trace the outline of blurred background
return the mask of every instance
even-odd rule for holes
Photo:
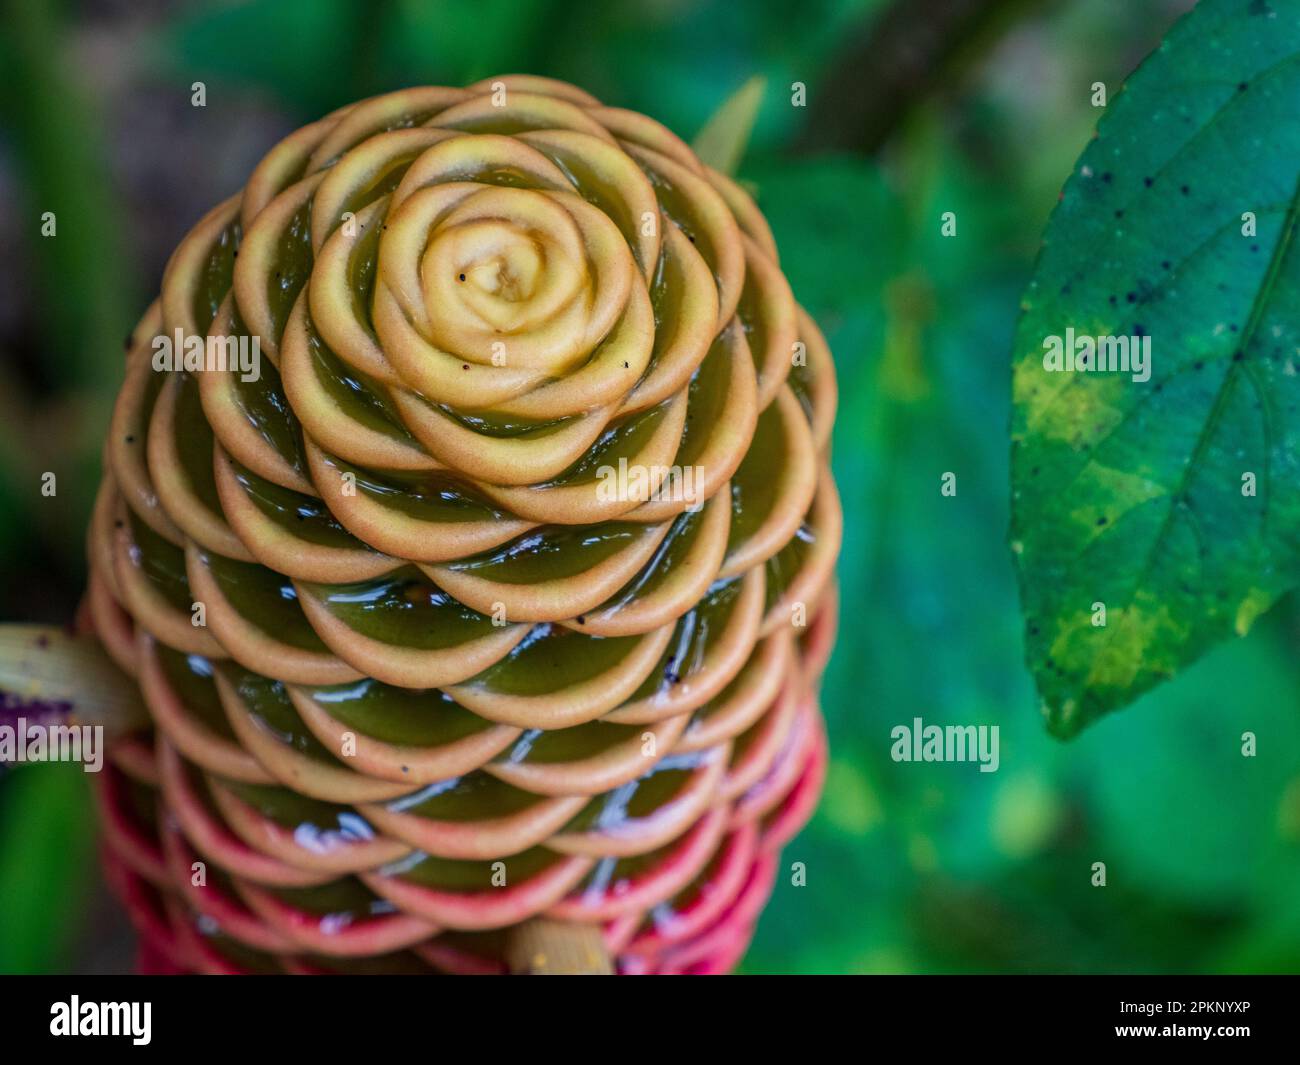
[[[688,138],[751,75],[769,83],[740,173],[771,221],[793,289],[826,330],[841,376],[834,463],[846,510],[842,629],[823,693],[834,757],[819,814],[785,854],[807,866],[807,887],[780,880],[743,970],[753,972],[1103,972],[1296,971],[1300,965],[1300,609],[1289,599],[1241,640],[1067,746],[1046,737],[1022,656],[1021,621],[1007,546],[1009,357],[1018,304],[1047,218],[1101,111],[1090,103],[1096,81],[1113,94],[1189,0],[712,0],[461,0],[264,0],[221,2],[0,0],[0,620],[67,621],[84,582],[83,539],[125,335],[156,290],[167,254],[207,207],[234,192],[263,153],[288,131],[354,98],[411,84],[464,84],[492,74],[525,71],[573,80],[609,103],[645,111]],[[131,939],[99,882],[87,781],[77,766],[39,766],[0,777],[0,971],[121,971],[131,966]],[[891,762],[890,728],[920,715],[929,724],[1000,724],[1001,769],[984,775],[972,765]],[[57,212],[58,239],[41,238],[43,211]],[[958,497],[940,498],[943,472],[958,473]],[[58,472],[58,496],[40,494],[42,472]],[[1258,735],[1258,757],[1241,757],[1241,733]],[[206,83],[207,107],[190,106],[193,82]],[[1107,887],[1090,886],[1095,861],[1107,863]],[[806,84],[807,107],[791,107],[792,83]],[[945,211],[956,212],[957,236],[940,236]]]

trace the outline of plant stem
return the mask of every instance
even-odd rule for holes
[[[535,918],[512,930],[507,948],[507,960],[512,973],[518,975],[611,975],[613,971],[611,960],[604,946],[599,927],[595,926]]]
[[[923,6],[912,0],[896,0],[844,44],[816,91],[831,104],[809,110],[809,120],[795,147],[797,151],[846,151],[867,154],[875,153],[905,118],[910,108],[939,88],[954,71],[999,37],[1015,20],[1040,7],[1043,0],[928,0]]]

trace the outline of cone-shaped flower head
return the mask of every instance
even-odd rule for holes
[[[840,511],[825,457],[836,397],[831,359],[816,326],[795,304],[768,228],[750,196],[658,123],[548,79],[503,76],[466,89],[419,88],[362,101],[289,135],[261,161],[242,190],[204,217],[174,252],[156,302],[132,335],[91,537],[90,612],[103,643],[140,682],[155,729],[119,747],[102,789],[110,870],[157,959],[200,971],[498,971],[510,928],[537,915],[597,926],[622,971],[719,971],[740,957],[776,873],[776,851],[812,811],[826,758],[815,688],[833,636]]]

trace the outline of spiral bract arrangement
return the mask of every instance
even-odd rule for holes
[[[243,190],[205,216],[173,254],[157,301],[131,336],[91,538],[90,618],[112,655],[137,677],[156,728],[120,747],[102,788],[109,870],[159,964],[196,971],[500,971],[509,927],[536,916],[599,925],[621,972],[725,971],[741,955],[776,874],[776,853],[816,804],[826,757],[815,688],[833,637],[840,510],[825,456],[836,399],[831,359],[817,328],[792,300],[769,229],[748,195],[658,123],[547,79],[511,76],[462,89],[414,88],[351,105],[287,137],[264,158]]]

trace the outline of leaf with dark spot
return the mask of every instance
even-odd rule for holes
[[[1244,634],[1258,615],[1300,582],[1300,377],[1300,242],[1296,240],[1300,139],[1300,11],[1278,4],[1269,18],[1250,17],[1252,0],[1206,0],[1179,23],[1115,98],[1063,192],[1025,299],[1013,361],[1013,542],[1028,630],[1027,653],[1052,731],[1069,736],[1100,716],[1123,706],[1234,634]],[[1054,371],[1045,364],[1045,341],[1070,329],[1082,337],[1150,337],[1150,378],[1124,371]],[[1120,309],[1141,306],[1141,332]],[[1106,604],[1105,626],[1094,624],[1094,603]],[[1244,474],[1254,474],[1255,494],[1243,491]],[[1256,232],[1245,225],[1244,212],[1254,213]]]

